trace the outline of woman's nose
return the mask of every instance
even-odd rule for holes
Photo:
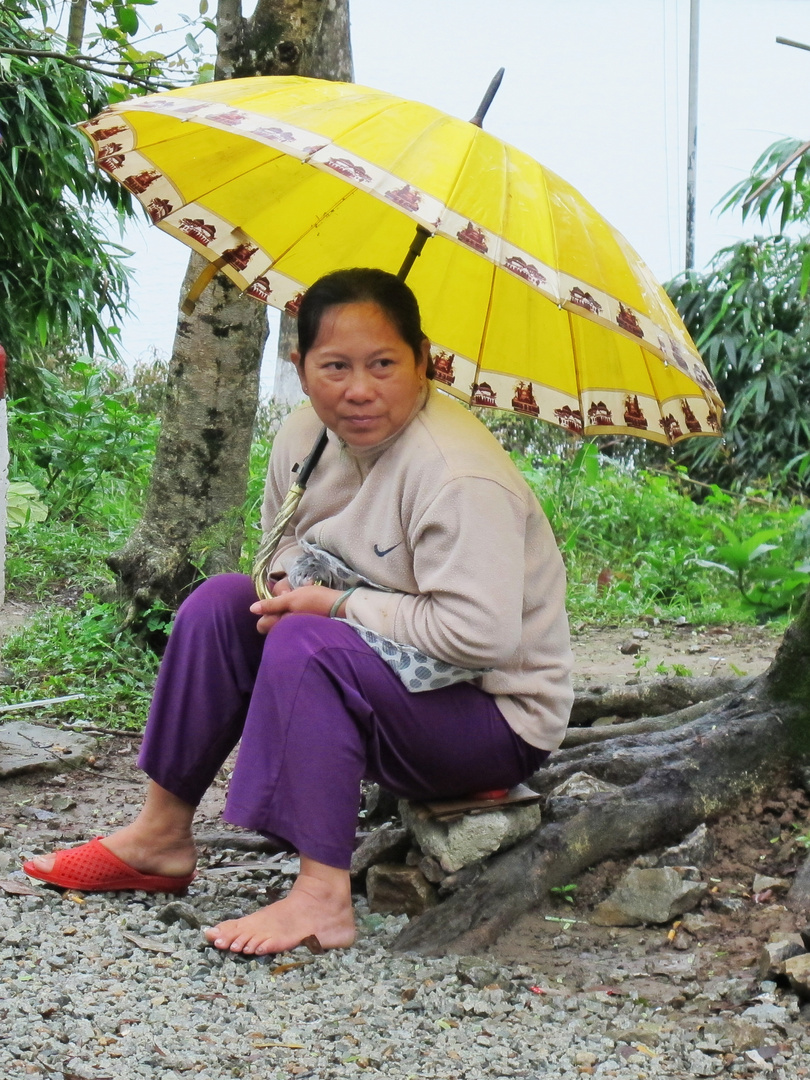
[[[351,372],[345,391],[346,398],[354,402],[370,400],[373,396],[373,377],[367,372],[363,371]]]

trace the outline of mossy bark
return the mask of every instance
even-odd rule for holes
[[[479,951],[490,944],[522,914],[548,899],[549,889],[569,883],[585,869],[609,858],[625,857],[681,840],[693,828],[780,784],[810,759],[810,592],[799,615],[790,628],[770,668],[740,692],[706,704],[703,714],[674,729],[621,737],[557,752],[533,779],[532,786],[546,794],[575,771],[583,771],[618,786],[618,792],[599,795],[563,810],[520,844],[456,875],[457,890],[445,901],[409,924],[397,939],[397,949],[434,953]],[[810,896],[810,866],[805,875]]]
[[[174,607],[201,576],[237,567],[242,535],[240,509],[245,499],[250,442],[258,401],[259,370],[267,336],[266,308],[241,294],[224,275],[218,275],[202,295],[193,315],[178,318],[160,439],[143,518],[125,546],[108,559],[129,607],[127,621],[131,623],[156,602]],[[342,80],[352,79],[348,0],[260,0],[251,19],[242,17],[240,0],[219,0],[217,78],[254,75],[293,74]],[[202,260],[193,254],[182,290],[184,295],[202,267]]]

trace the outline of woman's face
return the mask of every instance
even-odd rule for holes
[[[369,301],[334,306],[324,311],[316,340],[301,363],[300,354],[293,353],[292,358],[298,367],[302,387],[321,421],[350,446],[357,448],[374,447],[399,431],[410,417],[425,382],[429,343],[425,341],[418,358],[379,306]]]

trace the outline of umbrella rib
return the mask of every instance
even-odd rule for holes
[[[476,385],[479,379],[492,312],[497,271],[497,265],[494,260],[490,260],[490,286],[487,297],[487,304],[481,334],[481,338],[479,346],[474,381]],[[507,184],[504,180],[501,195],[501,203],[500,226],[498,232],[499,237],[503,237],[506,233],[506,220],[509,206]],[[508,146],[501,142],[501,152],[508,165]],[[501,176],[508,177],[508,169],[504,167]]]

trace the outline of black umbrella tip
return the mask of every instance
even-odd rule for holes
[[[470,123],[480,128],[482,127],[483,120],[488,110],[501,83],[506,68],[501,67],[491,81],[475,115],[471,118]]]

